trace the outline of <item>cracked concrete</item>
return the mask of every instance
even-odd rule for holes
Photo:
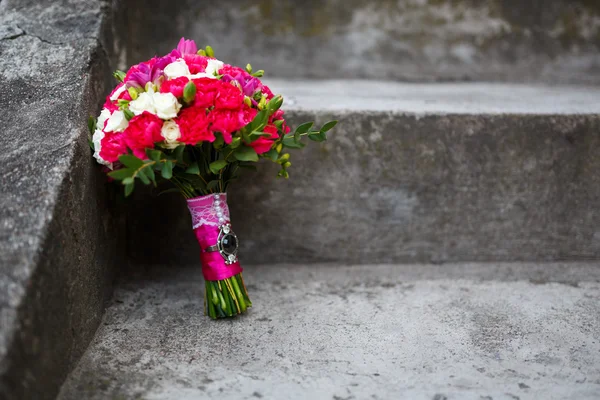
[[[199,268],[159,268],[147,274],[134,275],[120,283],[90,348],[61,390],[60,400],[95,399],[197,399],[201,398],[238,399],[407,399],[416,400],[547,399],[597,400],[600,389],[600,272],[596,264],[491,263],[487,264],[413,265],[369,265],[350,267],[326,265],[247,267],[244,274],[254,306],[245,316],[231,320],[213,321],[202,315],[202,282]]]

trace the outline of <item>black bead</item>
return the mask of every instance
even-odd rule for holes
[[[222,239],[221,242],[221,246],[224,253],[228,255],[234,253],[236,249],[237,245],[237,241],[236,237],[230,234],[225,234]]]

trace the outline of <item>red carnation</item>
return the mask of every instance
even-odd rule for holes
[[[127,153],[127,149],[123,139],[123,133],[107,132],[101,142],[100,157],[105,160],[109,162],[114,162],[118,161],[119,156]]]
[[[141,114],[132,118],[129,122],[128,126],[123,133],[125,142],[137,157],[142,159],[146,159],[145,148],[154,148],[154,143],[162,141],[161,131],[163,122],[160,118],[155,115],[145,111]]]
[[[228,83],[218,81],[219,83],[217,87],[217,95],[215,99],[215,107],[218,109],[239,110],[243,105],[244,97],[240,89]]]
[[[220,132],[223,136],[227,144],[231,143],[233,133],[241,129],[253,120],[257,112],[256,110],[246,106],[241,110],[225,110],[215,109],[209,114],[212,122],[211,129],[214,132]]]
[[[253,147],[257,154],[262,154],[270,150],[272,146],[274,140],[279,137],[277,128],[273,125],[267,125],[263,130],[264,132],[272,134],[269,138],[265,137],[262,137],[255,141],[250,144],[251,147]]]
[[[217,86],[219,81],[209,78],[200,78],[192,80],[196,86],[196,95],[195,99],[194,106],[199,107],[204,107],[206,108],[214,106],[215,100],[217,93]]]
[[[178,98],[182,98],[183,94],[184,88],[189,81],[187,77],[182,76],[174,79],[168,80],[162,83],[160,90],[161,93],[171,93]]]
[[[202,141],[207,141],[212,142],[216,139],[214,135],[208,128],[210,121],[206,114],[206,110],[207,109],[195,106],[183,109],[175,120],[179,127],[180,128],[181,136],[179,140],[184,143],[194,145]]]
[[[185,54],[183,58],[188,66],[191,74],[203,73],[206,69],[208,62],[208,57],[198,55],[194,54]]]

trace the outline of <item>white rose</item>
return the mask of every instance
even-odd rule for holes
[[[113,101],[117,100],[122,93],[127,89],[125,84],[123,84],[110,96],[110,100]]]
[[[190,79],[206,78],[217,79],[217,77],[213,75],[205,73],[197,73],[199,74],[190,75],[189,78]]]
[[[208,62],[206,69],[206,73],[213,76],[217,74],[219,70],[223,67],[224,63],[222,61],[215,59],[209,59]]]
[[[138,95],[138,99],[134,100],[129,103],[129,110],[135,114],[133,115],[139,115],[146,111],[156,115],[156,111],[153,98],[153,92],[144,92]]]
[[[111,163],[105,160],[100,156],[101,146],[101,142],[104,137],[105,137],[105,133],[102,130],[98,129],[94,132],[92,139],[94,147],[94,157],[97,161],[99,164],[106,165],[111,165]]]
[[[103,108],[97,120],[96,128],[100,130],[104,129],[104,124],[108,119],[111,115],[111,113],[108,109],[104,108]]]
[[[152,98],[156,111],[156,115],[160,118],[165,120],[175,118],[177,114],[181,108],[181,104],[179,104],[176,97],[171,93],[153,93]]]
[[[180,130],[177,123],[171,120],[169,120],[164,122],[161,130],[161,134],[165,141],[164,147],[171,149],[173,149],[179,145],[178,139],[180,138],[181,134]]]
[[[106,132],[121,132],[125,130],[128,126],[128,122],[124,115],[123,111],[116,111],[108,118],[106,126],[104,130]]]
[[[189,76],[190,72],[188,67],[186,63],[183,59],[180,59],[167,65],[164,69],[164,73],[167,77],[167,79],[172,79],[183,76]]]

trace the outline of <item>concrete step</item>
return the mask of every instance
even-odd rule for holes
[[[470,1],[466,0],[412,0],[367,2],[360,0],[260,0],[236,0],[225,3],[216,3],[207,8],[204,3],[193,0],[182,0],[172,3],[156,0],[139,0],[130,2],[130,25],[124,36],[128,43],[129,62],[138,62],[157,53],[168,52],[181,36],[195,37],[200,43],[212,45],[220,58],[242,65],[249,62],[275,76],[287,78],[359,78],[422,81],[488,81],[574,83],[600,83],[600,3],[592,0],[551,0],[530,2],[511,0]]]
[[[290,101],[284,104],[292,124],[315,118],[319,124],[334,117],[341,121],[326,143],[312,144],[302,152],[292,153],[291,180],[275,180],[276,168],[266,163],[260,166],[258,173],[250,172],[232,186],[229,195],[233,223],[241,242],[241,261],[249,264],[334,262],[351,264],[424,262],[600,260],[600,214],[597,209],[600,193],[600,87],[496,84],[410,84],[368,81],[303,81],[273,80],[268,82],[274,91],[283,93]],[[129,248],[132,259],[140,263],[195,264],[199,257],[185,203],[175,195],[156,198],[140,191],[130,204],[128,228]]]
[[[245,274],[254,308],[237,319],[213,321],[203,315],[200,268],[158,268],[121,282],[91,345],[62,388],[59,400],[92,399],[282,399],[437,399],[597,399],[600,388],[600,270],[596,264],[576,263],[490,264],[333,266],[329,265],[276,265],[247,268]]]

